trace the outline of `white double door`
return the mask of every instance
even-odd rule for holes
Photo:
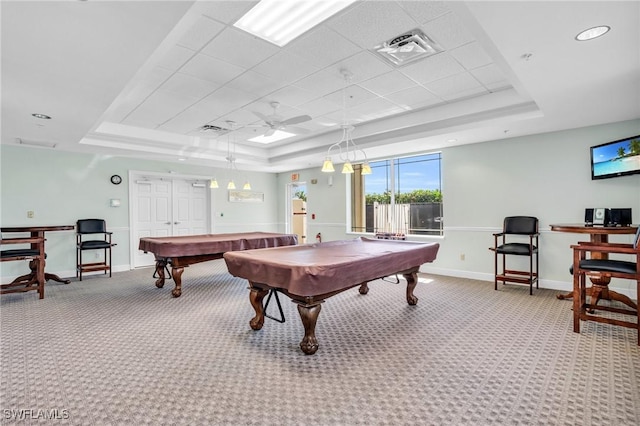
[[[207,185],[188,179],[153,178],[141,180],[135,180],[132,184],[132,193],[134,228],[132,234],[132,242],[134,246],[134,267],[149,266],[155,264],[154,255],[138,250],[138,243],[140,238],[204,234],[208,232],[209,190]]]

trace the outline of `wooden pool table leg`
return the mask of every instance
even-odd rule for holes
[[[184,271],[184,267],[174,267],[176,266],[172,267],[172,273],[173,279],[175,283],[175,287],[172,291],[172,295],[177,298],[181,296],[181,278],[182,274]]]
[[[418,281],[417,276],[417,271],[412,271],[410,272],[406,272],[402,274],[407,281],[406,300],[409,305],[417,305],[418,299],[413,293]]]
[[[155,283],[156,287],[161,288],[164,286],[165,282],[165,270],[167,262],[163,259],[156,259],[156,267],[154,277],[158,276],[158,278]]]
[[[321,304],[309,305],[298,304],[298,310],[305,329],[305,335],[300,343],[300,347],[305,354],[310,355],[314,354],[318,349],[319,346],[315,334],[315,328],[318,316],[321,310]]]
[[[250,327],[254,330],[259,330],[263,327],[264,321],[264,314],[263,301],[264,297],[268,294],[269,290],[259,287],[254,287],[253,284],[250,288],[250,302],[256,313],[256,314],[250,321]]]

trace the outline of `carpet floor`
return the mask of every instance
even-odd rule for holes
[[[39,300],[35,292],[4,295],[0,298],[0,396],[1,424],[142,425],[632,425],[640,425],[640,351],[635,330],[591,322],[583,323],[580,335],[572,332],[571,301],[556,299],[557,291],[539,289],[530,297],[526,286],[509,285],[493,291],[493,283],[457,278],[421,274],[415,294],[421,300],[413,307],[405,301],[405,282],[394,284],[379,280],[371,283],[368,295],[360,295],[356,287],[326,300],[315,329],[320,346],[316,355],[304,355],[298,345],[305,333],[294,303],[280,295],[286,320],[283,324],[267,319],[261,331],[250,330],[249,321],[254,316],[246,281],[228,275],[223,259],[187,267],[183,275],[183,292],[180,298],[171,297],[172,282],[156,289],[151,268],[113,274],[112,279],[98,274],[70,284],[47,283],[45,299]]]

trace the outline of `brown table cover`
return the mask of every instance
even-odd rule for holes
[[[284,288],[291,294],[304,297],[321,295],[410,269],[435,260],[439,247],[439,243],[426,243],[371,239],[361,237],[357,239],[331,242],[237,252],[227,252],[223,256],[232,275],[277,288]]]
[[[145,252],[150,252],[159,257],[174,257],[221,253],[232,251],[266,248],[293,245],[297,245],[297,236],[293,234],[283,234],[263,232],[245,232],[243,233],[209,234],[198,235],[163,237],[149,237],[141,238],[139,242],[139,249]]]

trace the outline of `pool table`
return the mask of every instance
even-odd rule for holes
[[[313,244],[225,253],[223,257],[231,274],[248,280],[250,285],[250,302],[256,314],[250,321],[250,327],[255,330],[260,330],[264,323],[265,314],[263,304],[264,297],[272,290],[285,294],[296,303],[305,331],[300,347],[305,354],[314,354],[318,348],[318,342],[314,332],[321,305],[327,298],[354,287],[360,286],[360,294],[368,293],[368,282],[380,278],[400,273],[407,280],[406,299],[409,305],[416,305],[419,299],[412,293],[417,283],[417,273],[421,265],[435,260],[439,247],[439,243],[425,243],[371,239],[362,237],[357,239]]]
[[[182,282],[181,277],[185,267],[198,263],[221,258],[224,252],[294,245],[297,245],[297,236],[293,234],[284,234],[261,232],[245,232],[243,233],[209,234],[165,237],[148,237],[140,238],[139,249],[147,253],[153,253],[156,261],[154,278],[158,278],[154,284],[159,288],[163,288],[166,277],[165,273],[168,264],[172,268],[169,278],[173,278],[176,287],[172,290],[173,297],[180,297],[182,292]]]

